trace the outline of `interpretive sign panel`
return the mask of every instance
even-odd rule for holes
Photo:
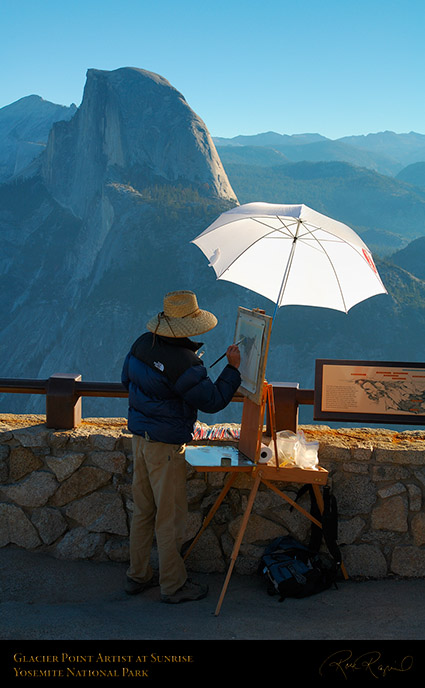
[[[260,401],[263,389],[272,318],[261,311],[250,310],[239,306],[238,310],[234,341],[239,344],[241,355],[240,371],[242,380],[240,388],[241,393],[256,403]]]
[[[357,422],[381,422],[418,425],[425,424],[425,363],[387,362],[320,359],[316,361],[314,415],[314,420],[341,420]]]

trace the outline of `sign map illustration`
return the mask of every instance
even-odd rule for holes
[[[323,374],[322,410],[327,412],[338,411],[369,413],[374,414],[381,413],[415,415],[425,415],[425,368],[390,367],[382,366],[323,365]]]

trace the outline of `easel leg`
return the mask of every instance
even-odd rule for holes
[[[227,588],[239,551],[253,505],[261,479],[261,471],[258,471],[256,476],[255,481],[250,493],[247,505],[237,537],[235,541],[231,557],[231,560],[227,574],[221,593],[215,612],[215,616],[218,616]]]
[[[230,476],[216,501],[213,506],[208,513],[203,523],[201,528],[198,532],[187,551],[185,553],[183,559],[185,560],[189,555],[195,545],[211,521],[216,512],[224,499],[230,488],[235,481],[238,474],[237,472],[232,472]]]
[[[322,524],[308,512],[302,507],[288,496],[279,490],[274,484],[267,480],[263,479],[263,483],[282,498],[287,501],[290,505],[296,509],[316,525],[321,528]],[[322,497],[319,490],[320,500]],[[322,506],[321,513],[324,511]]]
[[[324,510],[324,503],[322,494],[320,489],[318,485],[313,484],[313,489],[320,512],[322,514]]]

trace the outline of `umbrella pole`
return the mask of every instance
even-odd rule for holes
[[[284,292],[289,274],[292,264],[298,237],[299,229],[301,224],[301,220],[298,220],[297,226],[293,240],[290,253],[285,270],[279,292],[273,315],[272,320],[272,326],[276,316],[280,301]]]

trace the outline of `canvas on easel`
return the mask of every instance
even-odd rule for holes
[[[265,381],[265,374],[271,330],[272,318],[259,309],[249,310],[239,306],[238,310],[234,342],[240,342],[239,347],[241,355],[240,371],[242,380],[239,390],[244,398],[239,445],[239,450],[252,461],[257,461],[263,432],[264,415],[267,399],[267,387]]]
[[[240,342],[239,347],[241,354],[240,372],[242,380],[240,390],[243,396],[260,405],[263,392],[263,385],[265,376],[272,321],[272,317],[265,314],[262,310],[256,309],[250,310],[239,306],[237,316],[234,341]]]

